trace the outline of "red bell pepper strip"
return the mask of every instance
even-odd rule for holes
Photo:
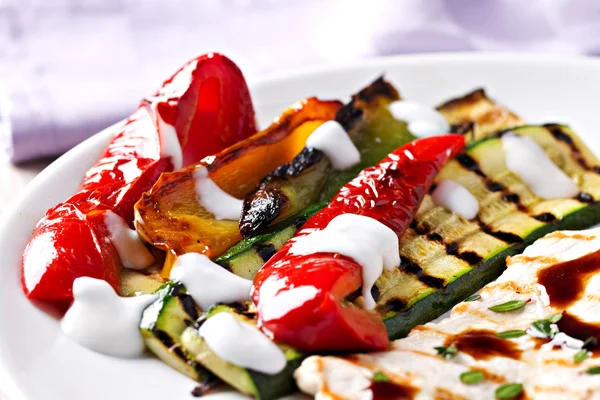
[[[64,202],[49,210],[36,227],[22,257],[21,281],[24,292],[30,299],[45,300],[63,304],[72,301],[72,283],[78,277],[87,276],[106,280],[118,291],[119,283],[120,260],[116,251],[108,239],[104,218],[107,211],[114,211],[133,226],[133,207],[143,192],[149,190],[162,173],[181,167],[177,160],[186,164],[198,161],[256,133],[255,117],[248,89],[241,72],[231,60],[219,54],[207,54],[190,61],[163,84],[162,88],[154,95],[143,100],[138,108],[117,132],[100,160],[87,173],[77,193]],[[164,143],[169,133],[178,153],[175,158],[164,151]]]
[[[377,314],[344,303],[344,298],[362,286],[362,267],[351,258],[334,253],[319,253],[308,255],[290,254],[293,241],[289,241],[269,262],[264,265],[255,278],[252,298],[257,307],[259,327],[276,342],[287,344],[302,352],[383,350],[389,345],[388,335],[382,320]],[[374,167],[366,169],[356,178],[341,189],[327,207],[309,219],[295,237],[303,236],[326,227],[333,218],[345,213],[351,213],[371,217],[392,229],[400,238],[408,227],[438,173],[446,163],[464,148],[465,138],[458,135],[445,135],[416,140],[397,149]],[[291,306],[274,317],[263,312],[266,304],[277,301],[276,295],[307,286],[316,296],[304,303]]]

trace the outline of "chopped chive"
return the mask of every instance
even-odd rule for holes
[[[522,393],[523,389],[522,384],[516,383],[506,384],[502,385],[496,389],[495,393],[496,399],[512,399],[518,396]]]
[[[522,300],[512,300],[505,303],[500,304],[489,307],[489,310],[496,312],[508,312],[520,309],[520,308],[524,307],[527,302]]]
[[[437,352],[437,354],[443,357],[448,359],[454,357],[457,353],[458,350],[454,344],[449,345],[451,346],[445,347],[444,346],[434,347]]]
[[[464,302],[472,302],[481,299],[481,295],[477,294],[473,294],[465,299]]]
[[[546,319],[551,323],[556,323],[561,320],[562,316],[562,314],[556,314]]]
[[[574,362],[576,363],[580,363],[582,362],[589,357],[589,355],[588,351],[584,349],[577,352],[574,356]]]
[[[588,374],[593,375],[600,374],[600,366],[596,366],[598,367],[592,367],[586,370],[585,372]]]
[[[476,384],[484,380],[485,376],[483,372],[479,371],[469,371],[462,373],[459,377],[462,383],[469,385]]]
[[[526,332],[523,330],[510,330],[508,331],[500,332],[495,334],[495,336],[506,339],[517,338],[526,335]]]
[[[380,371],[377,371],[373,376],[372,380],[375,382],[387,382],[389,381],[389,377],[384,373]]]

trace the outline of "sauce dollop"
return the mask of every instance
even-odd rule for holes
[[[199,203],[208,211],[214,215],[216,220],[239,220],[242,212],[243,204],[243,200],[238,199],[228,194],[215,183],[209,176],[207,168],[203,166],[200,166],[195,169],[193,174],[195,181],[195,188]]]
[[[178,257],[170,274],[170,279],[180,282],[185,286],[188,292],[199,306],[204,310],[218,303],[225,303],[240,302],[250,299],[250,292],[252,285],[252,281],[240,277],[232,273],[221,266],[211,261],[207,256],[197,253],[188,253]]]
[[[359,151],[349,137],[342,125],[336,121],[327,121],[318,127],[308,138],[306,142],[306,147],[316,149],[322,151],[328,158],[331,163],[333,168],[337,170],[345,170],[359,163],[361,158]]]
[[[579,189],[572,179],[555,164],[541,147],[536,142],[529,138],[519,136],[513,133],[509,133],[502,136],[502,142],[507,168],[516,174],[529,188],[536,196],[546,199],[575,197],[578,193]]]
[[[325,229],[315,231],[307,235],[296,238],[290,249],[290,254],[307,255],[318,253],[335,253],[349,257],[361,265],[363,278],[362,293],[364,300],[364,308],[373,309],[376,303],[371,293],[371,288],[382,273],[384,269],[391,270],[400,265],[399,248],[399,242],[396,233],[390,228],[373,218],[366,216],[348,213],[340,215],[332,219]]]
[[[224,312],[215,315],[204,322],[199,329],[199,333],[209,348],[223,359],[235,365],[247,368],[267,374],[276,374],[285,368],[287,362],[284,354],[281,349],[254,326],[237,320],[233,315]]]
[[[465,187],[458,183],[448,179],[444,179],[438,183],[431,196],[434,203],[439,206],[444,208],[449,211],[457,214],[468,220],[475,218],[479,211],[479,204],[477,200]]]
[[[156,295],[144,295],[133,297],[120,297],[106,281],[87,277],[80,277],[73,282],[73,290],[74,302],[61,321],[61,328],[65,334],[83,346],[97,352],[119,357],[136,357],[143,354],[145,347],[139,328],[143,310],[156,299]]]

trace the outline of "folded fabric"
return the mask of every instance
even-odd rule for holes
[[[160,0],[79,0],[43,2],[0,1],[0,122],[0,135],[12,161],[18,162],[61,153],[94,133],[128,115],[142,97],[152,91],[183,62],[203,52],[215,50],[227,54],[237,62],[249,78],[292,67],[356,60],[377,55],[437,51],[471,51],[475,50],[556,52],[564,54],[597,54],[600,50],[600,2],[596,0],[400,0],[322,0],[182,0],[166,3]]]

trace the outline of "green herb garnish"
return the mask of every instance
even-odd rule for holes
[[[556,334],[559,331],[554,327],[553,327],[551,322],[548,318],[543,320],[539,320],[532,323],[532,327],[544,335],[548,338],[553,338]]]
[[[462,373],[459,377],[462,383],[469,385],[476,384],[484,380],[485,376],[483,372],[479,371],[469,371]]]
[[[443,357],[448,359],[454,357],[457,353],[458,350],[454,344],[449,345],[451,346],[445,347],[443,346],[435,347],[435,350],[437,350],[437,354]]]
[[[472,302],[481,299],[481,296],[478,294],[473,294],[465,299],[464,302]]]
[[[374,374],[372,379],[374,383],[375,382],[387,382],[389,381],[389,377],[384,373],[380,371],[379,371]]]
[[[512,300],[505,303],[500,304],[489,307],[489,310],[496,312],[508,312],[512,311],[517,310],[525,306],[525,305],[529,300],[528,301],[518,300]]]
[[[598,367],[592,367],[586,370],[585,372],[588,374],[593,375],[600,374],[600,366],[596,366]]]
[[[551,323],[556,323],[561,320],[562,316],[562,314],[556,314],[546,319]]]
[[[526,335],[526,332],[523,330],[510,330],[508,331],[500,332],[495,334],[495,336],[506,339],[517,338]]]
[[[522,384],[516,383],[506,384],[502,385],[496,389],[495,393],[496,399],[512,399],[516,397],[522,393],[523,389]]]
[[[589,354],[587,350],[580,350],[582,351],[578,351],[574,356],[574,362],[576,363],[580,363],[582,362],[589,357]]]

